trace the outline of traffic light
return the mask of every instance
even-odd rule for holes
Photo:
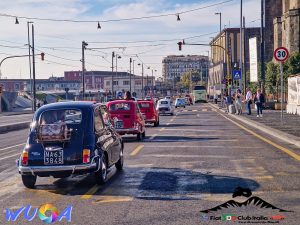
[[[178,42],[177,45],[178,43],[179,51],[183,50],[182,49],[182,46],[183,42]]]
[[[44,61],[45,52],[44,54],[42,51],[41,56],[41,60]]]

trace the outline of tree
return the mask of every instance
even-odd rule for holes
[[[300,72],[300,53],[298,52],[294,52],[296,53],[291,54],[289,58],[288,59],[285,64],[286,68],[286,74],[291,75],[299,74]]]
[[[265,85],[266,93],[275,95],[278,100],[278,89],[280,81],[280,76],[279,65],[274,63],[274,62],[271,61],[266,64],[266,80]]]

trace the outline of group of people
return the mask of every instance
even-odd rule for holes
[[[225,102],[228,110],[230,104],[234,103],[236,111],[237,116],[238,115],[242,114],[242,106],[244,102],[246,105],[247,111],[247,115],[252,115],[251,106],[254,102],[257,113],[257,117],[262,117],[263,105],[265,102],[265,98],[263,93],[262,93],[260,88],[259,87],[254,95],[248,87],[246,90],[246,94],[247,95],[243,96],[241,90],[239,89],[231,96],[227,94],[225,94]]]

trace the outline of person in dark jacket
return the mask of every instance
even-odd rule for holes
[[[135,100],[135,99],[131,97],[131,95],[130,91],[126,91],[124,97],[125,100]]]
[[[264,95],[258,87],[257,92],[254,98],[254,103],[256,104],[257,110],[257,117],[262,117],[262,111],[263,103],[265,103],[265,99]]]

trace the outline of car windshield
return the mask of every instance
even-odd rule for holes
[[[110,111],[129,111],[131,108],[131,104],[129,103],[114,103],[110,105],[109,108]]]
[[[48,110],[43,112],[40,117],[40,121],[39,119],[41,125],[52,124],[64,123],[71,124],[77,124],[81,123],[82,119],[82,114],[81,110],[77,109],[61,109],[57,110]]]
[[[150,104],[148,103],[139,103],[139,107],[142,108],[150,108]]]

